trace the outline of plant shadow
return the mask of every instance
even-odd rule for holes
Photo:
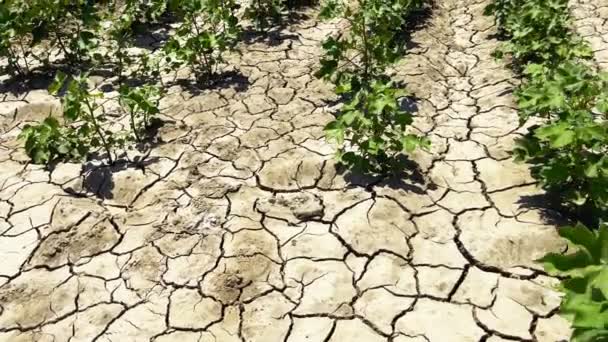
[[[568,207],[564,205],[563,196],[557,193],[549,192],[543,194],[528,196],[522,196],[518,202],[521,208],[532,209],[540,211],[542,219],[548,224],[559,226],[572,225],[579,222],[589,227],[598,227],[601,222],[605,222],[608,218],[608,213],[590,205],[576,208]]]
[[[0,69],[1,72],[9,76],[0,82],[0,93],[23,94],[33,90],[47,89],[53,81],[57,72],[62,72],[69,75],[76,75],[87,72],[93,75],[97,75],[105,77],[111,77],[111,72],[101,67],[95,67],[92,61],[87,61],[75,62],[64,59],[41,65],[31,66],[30,69],[21,74],[13,74],[5,67]]]
[[[435,1],[432,0],[425,3],[422,7],[411,12],[408,16],[404,26],[401,28],[402,34],[398,36],[397,44],[398,43],[405,48],[405,51],[415,48],[419,46],[419,44],[412,40],[413,33],[417,32],[422,29],[426,27],[429,21],[432,16],[435,5]]]
[[[55,73],[64,68],[56,67],[38,67],[23,75],[14,75],[10,76],[2,82],[0,84],[0,93],[9,93],[15,95],[23,94],[33,90],[47,89],[53,81]],[[9,73],[5,70],[2,70],[2,72]]]
[[[572,219],[565,215],[564,209],[560,203],[559,197],[550,193],[521,196],[517,202],[520,209],[525,209],[534,210],[539,212],[542,220],[547,224],[559,226],[566,224]]]
[[[313,0],[312,1],[300,0],[287,0],[288,14],[279,22],[275,23],[267,29],[260,30],[251,25],[246,26],[242,32],[241,41],[242,42],[247,45],[258,43],[263,43],[271,47],[281,45],[284,41],[299,38],[298,34],[288,33],[285,32],[288,27],[313,18],[307,10],[311,9],[317,2]]]
[[[205,90],[215,90],[232,88],[239,92],[246,91],[250,85],[249,79],[238,70],[228,70],[216,74],[211,80],[206,83],[202,83],[191,77],[189,78],[181,78],[164,84],[165,89],[175,85],[179,86],[192,95],[200,95]]]
[[[157,50],[162,44],[170,39],[171,35],[171,30],[170,21],[165,23],[153,24],[143,24],[139,27],[136,28],[136,33],[133,38],[132,42],[134,47],[144,49],[152,52]]]
[[[284,41],[299,38],[296,34],[285,33],[284,29],[289,25],[279,25],[281,26],[276,26],[266,31],[260,31],[253,28],[249,27],[243,31],[242,36],[241,42],[247,45],[258,43],[262,43],[271,47],[280,46]]]
[[[413,114],[417,113],[419,110],[418,104],[419,98],[414,96],[406,96],[408,97],[401,98],[399,102],[399,106],[400,110]]]
[[[80,197],[92,194],[97,198],[103,200],[115,198],[113,192],[115,186],[114,175],[126,170],[131,169],[145,170],[146,167],[157,162],[160,158],[147,158],[147,156],[143,156],[132,159],[134,160],[119,159],[110,165],[93,162],[88,162],[83,165],[81,189],[77,189],[70,187],[63,189],[69,194]]]
[[[381,184],[395,190],[402,190],[421,195],[425,193],[429,188],[431,190],[436,189],[436,185],[427,183],[423,173],[418,164],[404,155],[400,154],[391,160],[390,168],[382,172],[370,172],[367,170],[355,167],[350,167],[346,165],[340,164],[335,165],[335,171],[337,175],[341,175],[345,181],[354,186],[361,186],[370,189],[374,186]]]

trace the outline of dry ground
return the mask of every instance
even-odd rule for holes
[[[24,123],[41,119],[59,105],[44,89],[0,95],[0,341],[104,341],[211,341],[366,342],[565,341],[569,335],[568,324],[555,314],[561,298],[552,288],[557,281],[545,275],[535,260],[547,252],[565,249],[556,232],[555,214],[542,207],[542,194],[524,166],[514,164],[509,155],[514,139],[522,133],[511,93],[518,82],[504,65],[490,56],[497,45],[492,18],[481,15],[487,0],[440,0],[424,27],[413,33],[411,51],[392,71],[417,97],[416,129],[433,140],[432,150],[412,156],[418,166],[411,176],[372,179],[339,171],[332,160],[333,147],[324,140],[322,128],[331,118],[335,97],[330,86],[314,78],[323,39],[336,29],[334,24],[307,19],[287,27],[269,43],[242,44],[242,56],[233,62],[244,77],[233,85],[196,93],[175,85],[162,103],[164,124],[159,133],[163,141],[136,163],[115,166],[62,164],[50,172],[29,163],[15,138]],[[607,0],[580,0],[573,5],[579,31],[593,43],[601,66],[608,66]]]

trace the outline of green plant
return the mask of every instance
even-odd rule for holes
[[[13,72],[22,74],[28,71],[30,67],[28,59],[36,59],[47,65],[51,54],[60,51],[70,63],[80,63],[101,57],[95,52],[98,45],[97,32],[100,20],[98,4],[94,1],[82,0],[5,0],[0,3],[0,27],[2,32],[0,36],[0,54],[7,57]],[[34,47],[45,41],[45,46],[38,54],[34,52]]]
[[[513,58],[515,68],[523,74],[525,80],[515,93],[522,123],[533,117],[540,123],[530,127],[528,134],[518,140],[514,153],[516,160],[530,163],[533,176],[549,191],[558,195],[563,201],[564,206],[580,217],[594,217],[590,222],[599,221],[608,207],[608,160],[605,156],[608,150],[608,75],[598,74],[586,60],[592,56],[591,50],[571,29],[567,0],[494,0],[486,9],[486,14],[495,14],[502,32],[509,39],[498,51],[499,56],[506,53]]]
[[[146,24],[157,22],[161,16],[167,12],[169,4],[168,0],[134,0],[118,1],[114,0],[106,19],[113,23],[107,33],[113,44],[111,53],[107,57],[115,59],[115,70],[118,75],[118,80],[121,86],[126,75],[126,69],[134,63],[138,64],[139,69],[144,69],[144,74],[152,70],[149,69],[145,70],[150,59],[147,54],[135,58],[127,52],[129,47],[133,46],[134,37],[138,30]]]
[[[406,132],[406,128],[413,121],[410,113],[400,109],[398,98],[406,95],[405,91],[397,89],[392,82],[376,80],[369,87],[365,87],[357,91],[349,102],[344,105],[337,119],[329,123],[325,128],[326,136],[340,145],[337,156],[339,162],[367,172],[383,172],[394,166],[395,157],[402,152],[412,152],[418,147],[429,147],[428,140]],[[344,144],[347,139],[349,144]]]
[[[135,25],[147,23],[153,23],[158,21],[160,17],[168,11],[169,7],[176,6],[171,4],[181,0],[125,0],[123,13],[128,13],[132,18],[132,25]]]
[[[593,54],[588,45],[586,44],[572,32],[568,10],[568,0],[494,0],[486,9],[486,14],[495,14],[499,25],[500,31],[510,39],[497,51],[497,56],[501,57],[506,54],[512,57],[516,65],[524,65],[530,62],[546,64],[556,64],[577,58],[590,58]]]
[[[507,21],[512,14],[523,4],[524,0],[493,0],[484,8],[484,15],[489,16],[494,16],[497,24],[499,33],[503,35],[507,35],[508,34],[506,26],[507,25]]]
[[[321,61],[321,68],[316,75],[331,81],[337,85],[339,92],[357,91],[363,86],[382,76],[386,67],[396,61],[404,51],[404,44],[399,39],[408,14],[422,4],[417,0],[359,0],[352,4],[348,4],[331,1],[327,3],[322,11],[323,15],[332,16],[341,12],[341,16],[349,23],[348,32],[338,38],[330,37],[322,44],[326,54]]]
[[[36,126],[26,125],[20,134],[18,138],[25,140],[25,149],[27,154],[35,164],[50,164],[59,160],[78,160],[82,158],[88,153],[89,149],[88,145],[82,143],[82,139],[78,135],[84,131],[78,130],[73,130],[69,128],[61,127],[59,122],[56,118],[49,116],[41,123]]]
[[[282,0],[251,0],[248,6],[245,8],[244,17],[252,21],[255,27],[263,31],[275,24],[280,23],[284,12],[285,12],[285,7]]]
[[[577,250],[573,253],[566,255],[551,253],[540,259],[548,273],[566,278],[561,282],[560,290],[565,294],[560,309],[561,315],[571,321],[573,327],[572,342],[603,342],[608,341],[608,225],[602,224],[597,231],[592,231],[580,224],[574,227],[564,227],[559,230],[559,234],[570,242]]]
[[[101,93],[93,93],[88,90],[87,82],[88,74],[82,74],[68,81],[67,75],[59,72],[49,90],[53,94],[57,94],[64,86],[67,88],[65,94],[62,98],[63,112],[63,116],[66,123],[76,127],[80,133],[78,136],[82,138],[81,143],[92,148],[103,148],[107,155],[109,162],[113,163],[112,147],[124,145],[124,138],[119,135],[107,129],[103,126],[108,120],[97,103],[97,99],[104,97]]]
[[[319,13],[319,18],[324,19],[329,19],[334,18],[340,15],[344,10],[345,3],[341,0],[325,0],[321,5]]]
[[[531,116],[537,116],[545,120],[542,126],[534,126],[527,135],[518,141],[514,154],[517,161],[525,161],[531,164],[533,176],[549,191],[560,194],[564,201],[579,213],[590,211],[596,215],[600,215],[597,211],[607,209],[608,202],[608,74],[597,74],[588,66],[580,63],[568,62],[553,68],[535,64],[529,65],[525,73],[531,79],[516,92],[522,120],[526,120]]]
[[[533,116],[542,124],[530,127],[528,135],[518,141],[514,153],[517,160],[526,161],[532,164],[532,174],[548,190],[560,194],[568,206],[574,206],[579,215],[583,213],[594,221],[600,221],[608,203],[608,87],[608,75],[597,74],[585,60],[591,56],[591,51],[570,29],[567,0],[495,0],[486,10],[486,14],[495,13],[502,32],[510,39],[499,52],[511,55],[527,80],[516,92],[522,122]],[[565,294],[560,309],[560,314],[571,321],[573,329],[572,342],[608,342],[608,226],[601,223],[598,232],[591,231],[581,224],[560,229],[559,233],[578,249],[569,255],[550,253],[541,260],[549,274],[564,277],[560,289]]]
[[[126,147],[133,140],[141,142],[145,131],[152,125],[154,116],[159,113],[158,104],[160,93],[156,87],[147,85],[136,88],[121,87],[119,93],[119,102],[122,108],[129,116],[130,132],[111,130],[107,127],[112,124],[107,118],[97,100],[104,96],[100,93],[91,92],[87,86],[87,74],[82,74],[69,80],[66,74],[59,72],[49,88],[49,92],[56,95],[64,89],[65,93],[61,99],[63,110],[63,117],[61,122],[52,116],[47,117],[44,121],[35,126],[27,125],[20,134],[20,138],[25,140],[25,151],[35,163],[48,164],[57,161],[80,160],[88,155],[91,150],[104,149],[109,163],[113,163],[113,149],[120,147]]]
[[[524,82],[515,93],[517,98],[520,114],[523,121],[531,116],[537,116],[546,119],[550,122],[568,118],[582,111],[589,113],[597,106],[604,109],[608,100],[608,73],[596,73],[589,65],[574,61],[568,61],[557,65],[529,64],[523,72],[528,81]]]
[[[339,162],[366,172],[383,173],[396,166],[398,154],[411,152],[418,147],[428,147],[430,141],[405,132],[412,121],[412,114],[400,108],[399,98],[405,96],[406,92],[398,89],[384,73],[387,66],[396,61],[403,51],[403,44],[398,38],[405,23],[405,16],[420,5],[420,1],[400,0],[359,0],[355,5],[333,1],[327,2],[321,13],[326,17],[340,13],[349,24],[349,29],[347,33],[338,38],[330,37],[322,44],[327,54],[321,61],[321,67],[316,76],[333,82],[336,86],[336,93],[346,100],[336,119],[324,127],[327,138],[334,141],[339,145],[337,156]]]
[[[120,103],[123,108],[129,115],[131,131],[136,141],[141,142],[143,133],[151,127],[154,116],[159,113],[158,104],[160,93],[158,88],[151,86],[144,86],[136,88],[130,88],[124,86],[120,88]]]
[[[236,5],[233,0],[179,0],[174,6],[173,10],[183,17],[183,22],[174,35],[164,47],[166,55],[166,60],[173,69],[186,65],[193,67],[197,80],[209,82],[217,70],[218,65],[223,61],[222,54],[235,45],[240,30],[235,13]]]
[[[137,20],[141,10],[139,5],[139,1],[135,0],[130,0],[125,2],[123,8],[119,9],[113,9],[109,17],[112,19],[112,25],[108,33],[109,36],[115,44],[113,54],[116,59],[116,71],[119,83],[122,84],[126,67],[132,60],[126,50],[132,44],[133,32],[132,27]],[[119,15],[115,15],[114,11],[119,13]]]
[[[28,43],[22,37],[26,35],[29,29],[24,22],[24,18],[19,15],[16,4],[12,1],[0,2],[0,57],[6,58],[9,64],[9,68],[12,73],[23,74],[29,69],[28,58],[30,54],[27,48]]]
[[[577,215],[590,215],[596,219],[600,218],[608,203],[608,160],[606,156],[608,152],[608,126],[604,123],[595,123],[591,121],[579,121],[572,119],[567,121],[561,121],[551,124],[532,128],[531,132],[518,141],[514,152],[517,161],[525,161],[531,164],[532,175],[541,182],[544,188],[554,194],[558,194],[567,206],[573,209]]]

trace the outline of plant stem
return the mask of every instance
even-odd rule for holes
[[[23,54],[23,58],[25,65],[26,71],[29,72],[30,70],[29,64],[27,60],[27,53],[23,45],[23,43],[20,39],[19,44],[19,45],[21,49]]]
[[[134,134],[137,141],[140,142],[141,142],[141,140],[139,136],[137,128],[135,124],[135,109],[132,109],[130,112],[130,118],[131,128]],[[145,119],[144,117],[144,121],[145,123]]]
[[[96,131],[101,140],[105,150],[108,155],[109,163],[113,165],[113,160],[110,147],[106,140],[104,135],[97,121],[94,113],[94,109],[88,98],[85,95],[84,100],[85,98],[85,103],[89,112],[90,119],[93,124]]]
[[[366,26],[365,15],[362,15],[362,28],[361,26],[364,47],[363,48],[363,54],[364,52],[363,60],[364,66],[363,83],[367,86],[369,79],[369,61],[368,40]],[[360,5],[364,10],[366,4],[365,0],[360,1]]]
[[[209,81],[212,75],[211,64],[210,66],[210,61],[207,57],[207,55],[203,52],[201,53],[197,53],[197,62],[199,65],[202,64],[206,75],[207,81]],[[200,36],[201,32],[196,22],[196,17],[192,16],[192,22],[194,27],[196,31],[197,36]]]
[[[13,49],[11,46],[8,47],[9,53],[8,61],[11,66],[11,70],[12,68],[17,74],[22,76],[24,74],[23,70],[19,64],[19,58],[17,54]]]
[[[59,44],[61,50],[64,54],[64,57],[69,60],[71,59],[71,55],[68,51],[65,45],[62,40],[61,35],[59,28],[57,28],[55,32],[58,44]]]
[[[118,52],[117,50],[118,62],[118,80],[119,86],[122,86],[123,82],[124,74],[123,76],[124,70],[124,60],[123,49],[124,45],[122,39],[119,43]]]

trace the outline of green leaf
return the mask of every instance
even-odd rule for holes
[[[568,255],[554,254],[549,254],[542,259],[548,272],[552,274],[569,276],[562,281],[561,290],[565,293],[559,313],[571,321],[574,329],[571,341],[592,342],[603,341],[602,337],[608,337],[605,333],[608,326],[608,263],[605,262],[608,255],[608,233],[606,225],[601,225],[598,231],[593,231],[581,224],[574,227],[567,227],[560,229],[559,233],[576,247],[578,248],[577,252]]]
[[[410,134],[408,134],[403,137],[401,141],[402,144],[404,149],[407,153],[411,153],[412,152],[421,145],[421,141],[420,138],[414,135]]]
[[[561,228],[559,231],[559,235],[565,238],[572,243],[588,253],[591,257],[594,262],[599,262],[600,256],[600,248],[598,239],[596,235],[585,226],[580,223],[573,227],[569,226]]]
[[[596,124],[592,124],[590,125],[584,125],[580,127],[577,127],[576,132],[578,138],[584,141],[599,140],[604,140],[607,136],[607,132],[603,125]]]
[[[325,126],[324,131],[328,140],[335,140],[338,144],[342,144],[344,141],[344,137],[345,133],[343,128],[341,127],[337,121],[332,121]]]
[[[70,146],[66,143],[61,143],[57,148],[58,153],[67,155],[68,154],[70,150]]]
[[[58,71],[53,81],[49,87],[48,90],[51,94],[56,95],[64,85],[67,78],[66,74],[60,71]]]
[[[585,170],[585,176],[591,178],[596,178],[599,176],[599,172],[601,164],[601,162],[597,162],[595,163],[590,163],[586,165]]]
[[[573,324],[575,326],[578,328],[582,328],[601,329],[605,328],[606,323],[608,320],[608,312],[603,312],[603,306],[600,304],[587,301],[584,299],[582,299],[571,305],[576,306],[573,310],[575,313]]]
[[[35,164],[45,164],[49,161],[50,157],[50,155],[49,151],[41,149],[35,149],[32,157]]]
[[[581,275],[582,269],[592,264],[592,260],[589,254],[581,251],[567,255],[553,253],[549,253],[538,261],[543,263],[545,269],[549,274],[556,275]]]
[[[562,122],[555,124],[546,126],[538,128],[535,132],[535,136],[541,140],[549,141],[552,148],[560,148],[570,144],[574,141],[576,135],[574,131],[570,130],[569,124]]]
[[[604,301],[606,301],[606,309],[608,309],[608,266],[603,268],[603,269],[599,271],[592,281],[591,286],[599,290],[602,294],[604,298]],[[608,328],[608,321],[606,321],[607,326]]]
[[[361,112],[360,112],[356,110],[350,110],[352,111],[347,111],[340,114],[340,121],[347,125],[348,126],[352,125],[355,120],[360,116],[361,116]]]
[[[603,342],[608,341],[608,329],[575,329],[570,342]]]
[[[598,236],[598,241],[600,252],[600,259],[603,264],[608,264],[608,224],[602,224],[599,229]]]

